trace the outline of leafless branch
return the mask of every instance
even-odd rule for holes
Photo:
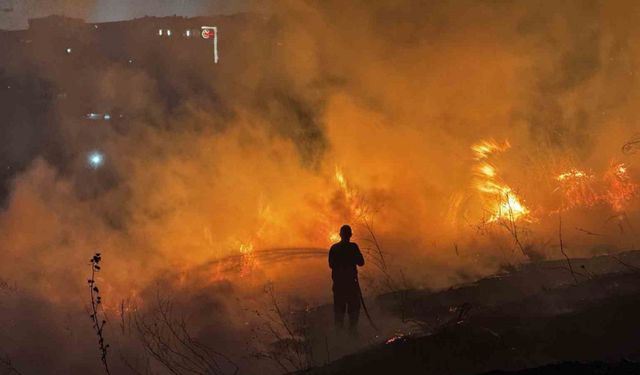
[[[271,307],[267,312],[254,311],[262,321],[255,331],[259,342],[266,342],[266,348],[260,348],[253,353],[256,358],[267,360],[273,363],[284,372],[300,371],[309,368],[314,364],[312,347],[308,332],[308,309],[304,307],[301,311],[283,310],[277,298],[273,284],[268,284],[265,288],[265,293],[268,298],[268,302]]]
[[[577,230],[584,233],[588,235],[595,236],[605,236],[602,234],[593,232],[582,228],[576,227],[576,231]]]
[[[569,270],[576,284],[578,283],[578,281],[575,273],[570,259],[566,253],[564,249],[563,239],[562,234],[562,216],[560,211],[558,215],[559,219],[559,230],[558,228],[559,240],[560,250],[562,254],[565,258],[566,259]]]
[[[184,318],[175,317],[173,311],[173,305],[170,300],[161,298],[158,294],[155,308],[148,314],[134,314],[134,325],[145,351],[168,371],[175,375],[184,375],[188,374],[201,375],[217,375],[229,372],[236,374],[240,368],[228,357],[208,347],[194,338],[188,330]]]
[[[101,354],[101,360],[106,373],[110,375],[110,372],[107,360],[107,351],[109,347],[104,338],[104,326],[106,325],[107,321],[104,315],[104,310],[102,313],[103,318],[100,320],[98,310],[102,302],[99,289],[95,277],[97,272],[101,270],[100,264],[101,260],[101,253],[97,253],[90,259],[91,269],[91,277],[88,281],[88,284],[90,292],[90,302],[91,312],[90,317],[93,323],[93,327],[98,338],[99,349]]]
[[[149,357],[145,353],[144,358],[145,359],[144,364],[144,373],[142,369],[141,371],[137,358],[135,364],[132,363],[121,353],[120,357],[121,361],[133,374],[138,375],[155,375],[155,373],[151,370],[150,361]]]
[[[619,263],[629,269],[635,272],[640,272],[640,267],[635,266],[630,264],[623,261],[617,257],[616,256],[612,256],[612,258],[616,260]]]
[[[509,193],[505,193],[505,201],[507,205],[508,209],[508,214],[506,219],[502,219],[498,221],[503,225],[510,234],[514,240],[514,242],[519,250],[527,257],[529,257],[525,249],[520,240],[518,227],[509,196]]]
[[[16,369],[16,368],[12,362],[11,358],[7,355],[0,355],[0,368],[4,370],[3,373],[7,375],[11,375],[13,374],[18,375],[22,375],[22,373]]]

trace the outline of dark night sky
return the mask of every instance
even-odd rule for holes
[[[175,15],[187,17],[208,14],[226,14],[238,12],[247,8],[248,0],[138,0],[134,1],[126,0],[0,0],[0,29],[26,29],[28,19],[47,16],[54,14],[85,19],[91,22],[106,22],[123,20],[146,16],[164,16]]]

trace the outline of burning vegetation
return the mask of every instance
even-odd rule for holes
[[[501,178],[498,168],[493,162],[499,154],[506,152],[512,147],[508,140],[501,143],[491,140],[483,140],[470,147],[473,152],[475,162],[474,169],[475,189],[480,193],[483,209],[486,213],[486,217],[483,221],[490,223],[506,220],[514,222],[531,222],[543,216],[566,210],[595,208],[599,205],[607,205],[615,215],[624,213],[638,195],[638,185],[630,175],[626,164],[621,162],[611,162],[609,168],[603,172],[602,178],[598,179],[593,172],[576,168],[572,168],[556,175],[553,179],[556,185],[555,191],[561,192],[561,200],[559,208],[546,210],[542,206],[535,209],[536,215],[532,214],[531,210],[524,202],[524,198],[515,192],[512,187]]]
[[[631,178],[628,173],[627,166],[623,163],[614,163],[610,165],[609,169],[605,171],[603,178],[599,182],[594,174],[575,169],[559,174],[556,178],[560,185],[559,188],[563,194],[562,209],[585,208],[590,208],[600,204],[607,204],[615,214],[623,213],[632,202],[637,195],[638,189],[638,185]]]
[[[562,273],[571,257],[601,255],[631,248],[638,241],[632,227],[640,220],[636,124],[640,123],[637,72],[640,54],[634,43],[640,36],[632,13],[615,2],[567,2],[542,8],[535,2],[356,2],[348,7],[339,1],[273,2],[265,12],[194,18],[149,18],[97,24],[59,17],[32,20],[27,30],[0,31],[0,107],[2,111],[0,159],[0,281],[20,287],[1,288],[0,316],[16,339],[0,338],[1,348],[11,348],[33,336],[31,325],[54,320],[56,327],[41,327],[44,348],[63,348],[76,356],[31,362],[29,358],[47,351],[38,346],[10,353],[27,373],[84,373],[95,363],[95,332],[85,333],[86,278],[85,259],[99,248],[109,266],[94,277],[105,299],[97,315],[107,314],[106,339],[115,374],[121,352],[143,373],[154,373],[143,360],[166,358],[148,353],[169,345],[192,354],[170,356],[165,364],[174,370],[188,360],[196,373],[223,360],[200,344],[205,341],[235,353],[232,362],[260,368],[243,355],[252,319],[277,319],[266,331],[289,343],[285,354],[305,357],[287,370],[307,365],[307,337],[292,331],[285,305],[322,305],[331,299],[326,257],[328,245],[339,240],[338,227],[350,223],[368,261],[362,272],[365,297],[381,290],[444,289],[517,267],[533,260],[562,258]],[[139,324],[145,349],[126,346],[135,335],[135,314],[150,313],[159,290],[171,292],[184,308],[185,318],[168,316],[167,304]],[[204,24],[220,27],[220,60],[215,64],[208,40],[177,30],[199,30]],[[257,296],[269,282],[283,295],[270,299],[277,314],[262,314],[268,308]],[[331,360],[337,356],[320,328],[313,343]],[[588,279],[593,272],[569,265],[572,283]],[[276,344],[259,342],[263,352],[281,354]],[[389,348],[407,340],[391,339]],[[307,332],[306,314],[299,331]]]
[[[500,180],[497,169],[491,162],[491,158],[495,155],[509,149],[511,146],[507,140],[501,145],[493,141],[483,141],[472,146],[474,157],[478,164],[475,170],[477,179],[476,186],[477,190],[482,194],[482,197],[488,217],[487,222],[494,222],[505,219],[511,221],[526,220],[530,213],[529,209],[522,203],[521,199],[512,188]]]

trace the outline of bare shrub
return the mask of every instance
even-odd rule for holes
[[[236,374],[239,368],[229,357],[207,346],[195,338],[187,327],[184,317],[178,317],[174,311],[173,303],[169,300],[158,295],[155,305],[148,313],[134,313],[134,327],[146,353],[168,371],[175,375],[211,375]],[[144,373],[150,374],[148,362]],[[127,367],[135,368],[130,362]],[[137,373],[141,373],[138,369]]]
[[[309,306],[294,310],[289,306],[285,311],[278,301],[273,284],[268,284],[265,288],[265,293],[268,299],[269,308],[263,311],[253,310],[259,321],[257,326],[253,328],[253,338],[265,345],[253,349],[253,354],[256,358],[270,362],[274,364],[285,373],[304,370],[314,365],[312,347],[309,332]]]
[[[21,375],[22,373],[16,369],[16,368],[12,362],[11,358],[7,355],[0,355],[0,374],[5,375]]]

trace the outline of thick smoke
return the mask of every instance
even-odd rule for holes
[[[280,292],[320,303],[328,302],[329,282],[324,250],[340,224],[350,221],[363,248],[369,236],[361,222],[363,214],[375,231],[395,271],[400,269],[415,286],[441,288],[494,272],[501,266],[540,257],[558,257],[558,212],[562,199],[555,176],[570,168],[586,169],[601,178],[613,162],[625,162],[632,178],[637,176],[634,156],[621,153],[621,146],[637,132],[637,33],[632,2],[552,1],[385,2],[291,1],[252,13],[214,19],[220,29],[221,64],[213,65],[209,50],[124,31],[109,37],[85,32],[29,35],[31,45],[2,56],[1,81],[15,88],[0,95],[16,98],[0,128],[4,141],[0,152],[12,172],[2,172],[9,192],[0,215],[0,276],[16,289],[7,289],[2,314],[13,328],[0,336],[17,364],[29,369],[98,373],[89,322],[83,322],[89,257],[99,250],[105,259],[100,281],[107,311],[115,317],[120,300],[133,299],[142,310],[159,290],[178,295],[194,326],[220,336],[212,344],[233,349],[240,358],[242,327],[250,319],[241,312],[258,300],[265,282],[273,281]],[[566,247],[573,257],[632,247],[637,204],[632,201],[623,214],[603,205],[562,212]],[[494,158],[501,179],[515,190],[531,210],[532,219],[518,224],[520,246],[502,225],[483,223],[484,202],[474,186],[474,144],[486,138],[512,145]],[[85,153],[98,148],[107,156],[104,167],[95,171],[86,166]],[[55,357],[55,363],[28,360],[56,345],[69,355]],[[111,111],[111,123],[87,122],[84,114]],[[33,333],[24,318],[46,326]],[[291,248],[265,257],[260,250]],[[29,92],[46,92],[34,105]],[[378,275],[370,265],[364,278],[375,279]],[[44,348],[29,346],[35,341],[52,345]]]

